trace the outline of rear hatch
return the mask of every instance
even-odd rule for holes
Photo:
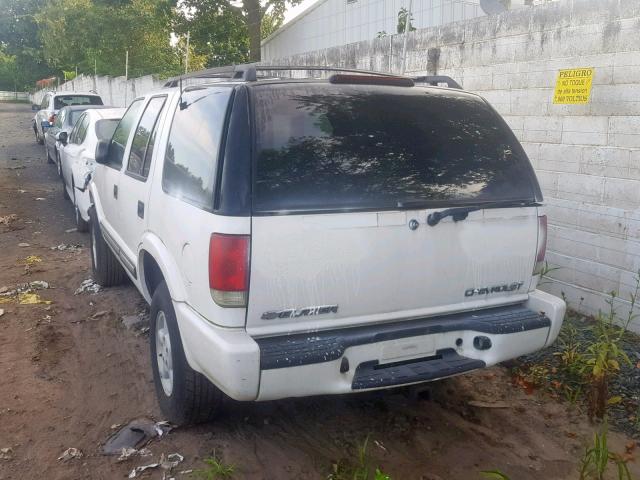
[[[253,173],[253,204],[250,287],[247,317],[247,332],[260,336],[414,318],[525,301],[536,259],[540,190],[527,157],[510,129],[488,104],[475,95],[448,89],[370,85],[336,85],[325,83],[254,86],[252,93],[256,139]]]

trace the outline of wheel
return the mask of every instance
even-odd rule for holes
[[[94,208],[89,211],[90,220],[89,225],[93,279],[100,285],[104,287],[116,286],[123,283],[126,278],[126,273],[109,247],[104,240]]]
[[[163,413],[170,421],[179,425],[198,423],[211,420],[220,409],[223,399],[223,393],[201,374],[195,371],[188,365],[184,352],[173,305],[166,283],[163,281],[154,292],[150,309],[150,340],[151,358],[155,388],[160,407]]]
[[[41,139],[36,125],[34,123],[33,127],[36,141],[38,144],[42,144],[44,143],[42,139]]]
[[[45,148],[47,163],[49,164],[53,164],[54,162],[51,157],[49,153],[48,147],[45,143]]]
[[[64,176],[61,175],[62,188],[63,192],[63,198],[66,200],[70,200],[70,197],[67,190],[65,181]]]
[[[75,195],[75,187],[73,184],[72,187],[74,194],[73,200],[75,217],[75,221],[78,232],[86,232],[89,230],[89,226],[88,222],[83,219],[78,208]]]

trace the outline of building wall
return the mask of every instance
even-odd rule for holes
[[[409,34],[407,68],[410,73],[451,75],[468,90],[481,94],[504,116],[522,142],[535,168],[544,193],[550,227],[547,260],[559,270],[550,272],[550,281],[543,287],[554,293],[566,295],[570,305],[589,313],[607,309],[608,292],[617,291],[619,297],[615,303],[620,315],[624,315],[640,264],[640,3],[636,0],[565,0],[558,3],[506,12],[498,16],[476,18],[467,22],[420,30]],[[301,65],[330,65],[400,72],[401,67],[402,35],[276,59],[277,63]],[[553,90],[558,70],[572,67],[595,67],[595,74],[590,103],[585,105],[553,105]],[[632,326],[640,331],[640,319]]]
[[[262,57],[264,61],[304,52],[376,38],[379,32],[396,35],[397,29],[398,13],[402,7],[409,9],[409,0],[358,0],[350,2],[346,0],[320,0],[317,6],[312,7],[307,13],[299,16],[263,42],[262,49]],[[412,0],[413,26],[417,28],[424,28],[473,18],[484,15],[479,6],[479,0]]]

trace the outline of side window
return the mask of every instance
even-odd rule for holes
[[[63,127],[66,110],[61,110],[55,119],[54,126],[59,129]]]
[[[132,130],[139,111],[144,100],[140,99],[133,102],[123,116],[115,130],[109,149],[106,165],[119,170],[121,168],[124,154],[129,136]]]
[[[82,114],[82,115],[73,128],[69,136],[69,143],[74,144],[81,143],[77,141],[82,122],[86,114]]]
[[[88,129],[89,123],[89,115],[84,114],[78,123],[77,137],[74,143],[81,144],[85,140]]]
[[[158,118],[166,100],[166,96],[152,97],[145,109],[134,135],[127,166],[127,171],[137,176],[147,178],[149,169],[148,165],[151,159],[154,145],[156,127]]]
[[[41,110],[48,109],[50,96],[48,93],[47,95],[45,95],[41,103],[40,108]]]
[[[174,115],[165,154],[162,183],[164,191],[171,195],[202,208],[209,209],[213,208],[213,194],[216,166],[229,100],[232,88],[216,87],[187,91],[182,94],[182,101],[177,108]]]

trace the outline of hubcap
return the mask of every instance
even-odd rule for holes
[[[160,311],[157,315],[156,320],[155,336],[156,348],[156,357],[160,379],[164,392],[167,397],[171,396],[173,388],[173,371],[171,345],[170,336],[166,319],[164,312]]]

